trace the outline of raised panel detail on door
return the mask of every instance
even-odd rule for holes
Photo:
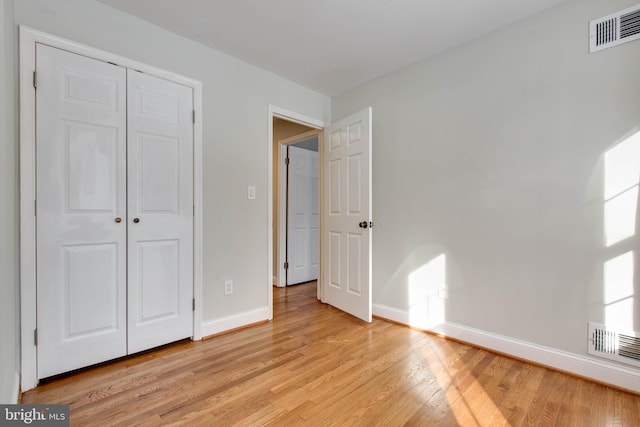
[[[116,189],[118,185],[119,175],[118,167],[121,166],[118,161],[119,141],[122,137],[117,128],[69,122],[65,122],[66,162],[70,167],[65,175],[68,212],[90,211],[116,214],[118,203]]]
[[[330,215],[339,215],[342,211],[342,159],[338,158],[339,159],[332,159],[329,164],[329,186],[330,190],[329,199],[329,207]]]
[[[359,233],[349,233],[347,238],[348,252],[348,283],[347,292],[360,296],[362,295],[362,256],[363,236]]]
[[[128,236],[129,258],[128,281],[128,336],[129,354],[192,336],[193,260],[193,132],[192,115],[193,105],[191,88],[131,70],[128,73],[128,111],[129,115],[128,138]]]
[[[328,137],[325,142],[323,159],[325,202],[323,217],[324,237],[321,241],[324,273],[323,300],[328,303],[366,321],[371,321],[372,315],[371,286],[371,203],[371,109],[369,108],[338,121],[327,129],[325,133]]]
[[[101,108],[110,111],[118,111],[118,106],[123,100],[118,98],[118,85],[116,82],[104,79],[88,73],[84,73],[74,70],[67,69],[64,76],[64,100],[68,102],[73,102],[93,108]]]
[[[117,330],[120,326],[121,319],[118,312],[118,279],[117,275],[118,247],[114,244],[95,244],[93,245],[79,245],[65,246],[65,260],[64,299],[65,305],[63,309],[67,317],[65,321],[67,328],[64,340],[71,340],[80,339],[84,336],[108,333]],[[96,299],[101,304],[95,304]]]
[[[177,124],[180,118],[180,98],[168,95],[164,93],[146,88],[147,89],[138,88],[137,99],[137,112],[139,116],[167,123]]]
[[[138,136],[139,153],[138,157],[139,182],[140,186],[138,190],[142,197],[139,213],[159,213],[159,212],[178,214],[179,210],[180,160],[180,140],[176,138],[170,138],[147,134],[140,132]]]
[[[175,240],[166,240],[168,241],[138,242],[139,259],[140,263],[138,280],[142,296],[139,300],[138,317],[135,321],[138,326],[143,324],[177,316],[179,315],[180,288],[179,273],[179,242]]]
[[[38,378],[46,377],[126,355],[126,223],[114,221],[126,214],[126,72],[123,68],[43,45],[37,44],[38,87],[36,91],[37,135],[36,174],[37,288]]]
[[[341,289],[342,287],[342,234],[335,232],[329,232],[329,273],[330,271],[329,280],[329,285],[336,288]]]
[[[348,197],[349,215],[363,215],[363,205],[362,207],[363,195],[362,181],[360,178],[362,174],[362,154],[357,154],[348,157],[348,183],[349,181]]]

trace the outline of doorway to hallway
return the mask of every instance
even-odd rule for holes
[[[279,118],[273,117],[273,203],[274,209],[273,234],[274,272],[273,285],[280,287],[306,282],[318,279],[319,253],[319,240],[318,146],[320,138],[320,130]]]

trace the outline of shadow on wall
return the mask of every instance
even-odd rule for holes
[[[636,317],[637,304],[636,291],[640,277],[637,273],[638,269],[638,246],[640,239],[635,238],[638,225],[638,203],[640,176],[640,131],[636,130],[606,152],[604,156],[604,213],[605,259],[603,267],[603,308],[605,325],[621,330],[632,331],[640,330],[639,321]]]

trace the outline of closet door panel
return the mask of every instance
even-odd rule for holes
[[[126,69],[38,43],[36,49],[38,84],[36,92],[37,133],[36,182],[38,376],[42,378],[126,355],[126,160]]]
[[[192,115],[193,105],[191,88],[130,70],[128,74],[128,185],[129,264],[128,277],[128,320],[129,354],[192,336],[193,262],[193,130]]]

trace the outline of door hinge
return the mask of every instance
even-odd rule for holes
[[[287,262],[284,263],[284,268],[285,270],[289,268],[289,263]]]
[[[37,346],[38,344],[38,336],[37,329],[38,328],[34,329],[34,346]]]
[[[37,200],[34,200],[34,216],[37,216]]]
[[[196,121],[196,114],[195,110],[192,110],[192,122],[195,123]]]
[[[288,157],[286,158],[285,159],[285,165],[289,165],[290,163],[290,158]]]
[[[195,311],[196,307],[196,302],[194,297],[192,300],[192,310]]]
[[[37,74],[35,70],[33,73],[33,85],[34,89],[37,89]]]

